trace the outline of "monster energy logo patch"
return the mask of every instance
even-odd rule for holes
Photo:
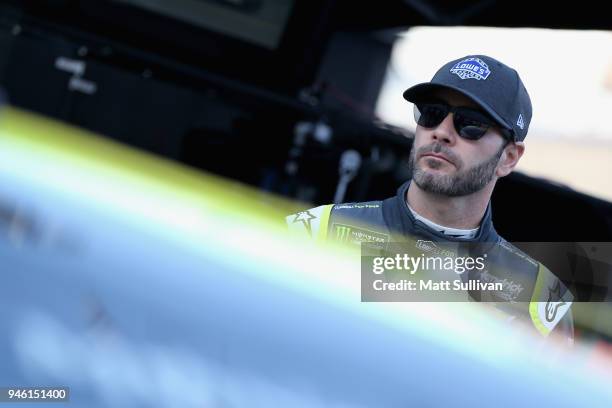
[[[351,231],[351,227],[343,225],[335,225],[335,239],[338,241],[344,242],[349,240],[350,235]]]
[[[353,243],[357,244],[363,242],[383,244],[389,242],[389,235],[349,225],[333,223],[332,228],[332,236],[336,241]]]

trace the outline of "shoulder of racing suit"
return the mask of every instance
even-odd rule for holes
[[[496,302],[497,307],[507,315],[526,319],[542,336],[547,336],[552,332],[560,334],[571,342],[573,338],[573,321],[571,312],[572,294],[558,278],[545,266],[499,236],[490,225],[492,232],[479,236],[493,238],[493,242],[475,242],[476,246],[487,253],[490,264],[495,266],[483,271],[480,278],[486,282],[501,283],[503,288],[498,299],[474,299],[478,301]],[[410,230],[411,234],[402,234],[395,225],[388,224],[401,222],[389,218],[389,208],[383,208],[396,205],[392,199],[381,201],[324,205],[287,216],[286,220],[289,230],[320,242],[335,241],[356,245],[366,242],[370,244],[375,243],[380,248],[384,250],[389,243],[408,240],[417,252],[428,251],[446,241],[437,232],[427,233],[422,225]],[[450,244],[455,244],[466,241],[455,240]],[[415,223],[414,219],[402,222]]]
[[[319,241],[326,241],[330,240],[348,242],[355,244],[362,242],[370,242],[378,240],[391,241],[391,234],[387,227],[382,214],[382,201],[372,201],[371,202],[324,205],[290,215],[286,219],[289,229],[292,231]]]

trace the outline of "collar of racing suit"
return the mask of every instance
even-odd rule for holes
[[[490,242],[495,243],[499,242],[501,238],[496,231],[492,222],[491,203],[489,202],[477,234],[473,239],[467,239],[450,237],[440,232],[433,230],[422,222],[416,219],[408,207],[405,198],[410,182],[410,180],[399,187],[396,196],[384,200],[382,206],[383,215],[385,222],[390,230],[396,234],[422,237],[437,242],[443,241],[460,242]]]

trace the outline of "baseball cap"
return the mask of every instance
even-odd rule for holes
[[[515,141],[523,141],[526,137],[532,114],[532,107],[530,98],[524,85],[518,74],[514,69],[491,57],[484,55],[469,55],[449,62],[436,72],[430,82],[423,83],[412,86],[403,93],[405,99],[414,103],[426,98],[432,91],[442,88],[454,89],[472,100],[491,116],[499,126],[508,130],[514,135]]]

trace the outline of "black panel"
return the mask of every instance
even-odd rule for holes
[[[507,239],[513,241],[539,241],[564,242],[587,241],[612,241],[612,204],[541,179],[530,177],[516,172],[498,181],[492,199],[494,221],[498,232]]]
[[[48,38],[43,38],[26,34],[13,35],[13,25],[3,23],[0,27],[1,54],[0,59],[0,83],[6,91],[12,104],[50,116],[60,118],[66,118],[67,89],[70,74],[59,70],[54,66],[58,57],[76,55],[76,45],[59,40]]]
[[[329,33],[325,11],[329,6],[327,0],[298,1],[294,6],[278,46],[272,49],[206,29],[133,5],[106,0],[44,1],[25,0],[21,1],[4,0],[0,3],[13,4],[18,11],[23,11],[23,22],[39,25],[48,29],[61,31],[75,38],[89,35],[117,45],[127,46],[193,66],[202,67],[212,72],[293,95],[301,88],[311,83],[314,78]]]

